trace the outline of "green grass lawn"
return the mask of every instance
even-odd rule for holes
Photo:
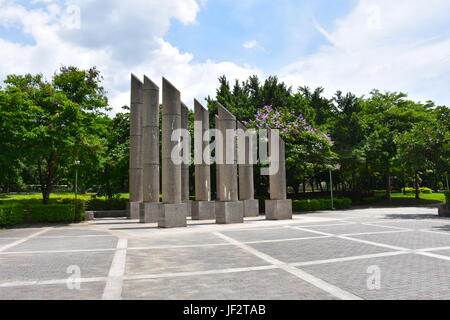
[[[375,203],[375,205],[380,206],[393,206],[397,207],[403,206],[407,207],[409,206],[436,205],[445,202],[445,197],[443,193],[438,193],[428,194],[420,193],[420,199],[415,199],[415,194],[406,194],[406,195],[401,192],[394,192],[391,194],[392,198],[391,200],[382,200],[379,202]],[[376,191],[377,194],[385,194],[385,191]]]
[[[443,202],[445,201],[445,197],[443,193],[434,193],[432,194],[420,194],[420,199],[427,200],[431,200]],[[415,199],[415,194],[409,194],[405,195],[402,193],[392,193],[392,198],[412,199]]]
[[[34,194],[24,195],[10,195],[0,194],[0,201],[26,200],[42,200],[42,194],[38,193]],[[74,199],[76,194],[72,193],[63,193],[61,194],[51,194],[50,199]],[[89,200],[96,194],[93,193],[91,194],[78,194],[78,199]],[[123,198],[127,199],[129,198],[129,194],[120,194],[122,199]],[[107,199],[104,197],[96,197],[99,199]]]

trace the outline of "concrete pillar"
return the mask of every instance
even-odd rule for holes
[[[140,223],[157,223],[159,218],[160,202],[160,126],[159,87],[147,77],[144,75],[143,96],[143,136],[142,140],[143,150],[143,195],[144,207],[141,213]]]
[[[143,199],[143,156],[142,147],[143,125],[142,117],[143,113],[143,84],[133,73],[131,76],[131,91],[130,114],[130,152],[129,183],[130,201],[127,213],[129,219],[140,219]]]
[[[215,171],[216,179],[216,201],[219,201],[220,195],[219,197],[220,191],[220,166],[221,166],[217,161],[218,157],[217,155],[219,151],[218,149],[219,147],[217,143],[217,136],[215,137],[216,141],[216,152],[215,150],[216,156],[216,173]],[[219,121],[219,117],[217,114],[215,117],[215,127],[216,131],[220,131]]]
[[[162,182],[163,202],[158,223],[159,227],[163,228],[186,227],[187,205],[182,202],[181,177],[181,156],[177,156],[176,158],[172,158],[172,152],[175,147],[179,146],[180,138],[176,141],[172,141],[172,135],[174,131],[181,128],[181,99],[180,92],[167,80],[163,77],[163,99],[162,132]]]
[[[192,216],[192,203],[190,199],[190,191],[189,186],[190,188],[189,175],[189,164],[183,163],[181,166],[181,185],[182,183],[181,194],[182,202],[187,204],[187,216],[190,217]],[[181,103],[181,128],[187,130],[188,130],[189,114],[189,110],[187,106],[183,103]],[[185,156],[183,153],[183,157]],[[190,160],[190,153],[189,158]],[[189,147],[190,149],[190,144]]]
[[[196,100],[194,101],[195,117],[195,121],[202,124],[195,127],[194,137],[195,141],[194,142],[195,148],[194,152],[200,162],[196,162],[195,169],[195,193],[196,201],[193,202],[192,213],[192,220],[204,220],[215,219],[215,203],[211,199],[211,180],[210,165],[206,163],[203,154],[205,150],[209,145],[209,137],[208,133],[209,127],[209,112]]]
[[[253,164],[251,160],[253,152],[252,147],[252,140],[251,136],[247,135],[248,131],[244,125],[238,121],[237,123],[237,127],[239,131],[239,135],[242,135],[239,140],[245,141],[245,145],[241,146],[240,144],[238,147],[238,154],[245,159],[244,163],[239,163],[238,169],[239,183],[239,200],[243,201],[244,207],[244,217],[255,217],[259,216],[259,201],[254,199],[254,173]]]
[[[286,170],[285,149],[285,142],[277,134],[275,139],[279,139],[279,156],[278,160],[270,156],[271,163],[278,161],[277,165],[279,169],[276,174],[269,176],[270,184],[270,196],[271,200],[266,200],[266,220],[285,220],[292,219],[292,200],[287,199]],[[269,149],[271,151],[272,135],[269,130]]]
[[[244,213],[243,203],[239,200],[238,191],[237,160],[235,155],[233,163],[227,163],[227,158],[229,160],[236,150],[236,139],[231,139],[232,137],[229,131],[227,137],[227,130],[236,131],[236,118],[229,111],[219,104],[218,110],[219,118],[219,127],[223,137],[223,148],[218,148],[217,151],[221,153],[224,164],[220,165],[219,182],[219,200],[216,204],[216,221],[218,224],[243,223]]]

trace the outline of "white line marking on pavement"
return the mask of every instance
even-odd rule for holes
[[[394,252],[390,252],[377,254],[373,254],[357,256],[348,257],[331,259],[321,260],[312,261],[296,263],[292,263],[291,265],[296,267],[307,266],[332,263],[340,262],[344,262],[357,260],[361,260],[375,258],[394,256],[406,254],[410,253],[409,252],[403,251],[396,251]]]
[[[29,286],[50,285],[54,285],[65,284],[67,283],[67,279],[59,279],[57,280],[45,280],[25,281],[9,282],[0,284],[0,288],[15,287]],[[93,278],[85,278],[77,279],[80,283],[101,282],[107,281],[107,277],[95,277]]]
[[[267,266],[251,267],[235,268],[225,269],[211,270],[191,272],[162,273],[160,274],[139,275],[125,276],[123,280],[140,280],[151,279],[164,278],[185,277],[192,276],[211,275],[218,274],[237,273],[253,271],[260,271],[276,269],[280,267],[273,265],[269,265]]]
[[[422,229],[417,231],[428,233],[432,233],[445,235],[450,236],[450,232],[438,231],[430,230],[426,229]]]
[[[346,236],[335,235],[333,234],[316,231],[310,230],[306,228],[293,227],[297,229],[304,231],[308,231],[313,232],[319,234],[330,236],[341,239],[353,241],[376,246],[390,249],[394,250],[405,251],[410,251],[412,250],[407,248],[401,247],[393,246],[376,242],[359,239]]]
[[[120,300],[121,298],[123,282],[123,278],[125,270],[126,258],[127,251],[128,241],[127,239],[119,239],[116,252],[113,259],[109,272],[107,281],[104,290],[102,298],[104,300]]]
[[[432,253],[430,252],[418,251],[414,253],[421,255],[434,258],[438,258],[438,259],[450,261],[450,257],[448,256],[441,255]]]
[[[384,225],[375,223],[361,223],[361,225],[371,226],[380,227],[391,229],[401,230],[410,231],[414,231],[414,229],[408,228],[399,227],[389,226]]]
[[[21,244],[44,233],[47,232],[53,228],[49,227],[48,227],[33,234],[21,239],[9,244],[2,247],[0,247],[0,252],[2,252],[16,246]]]
[[[346,291],[326,282],[307,273],[293,266],[286,264],[281,261],[259,251],[251,247],[236,240],[226,236],[218,232],[214,232],[212,233],[223,239],[252,254],[273,265],[277,266],[282,269],[313,285],[322,290],[338,298],[345,300],[361,300],[361,298]]]
[[[377,235],[384,234],[401,233],[412,232],[415,230],[391,230],[393,231],[388,231],[370,232],[355,233],[343,234],[338,234],[338,236],[350,236],[369,235]]]

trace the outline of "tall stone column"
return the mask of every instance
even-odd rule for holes
[[[159,147],[160,143],[160,126],[159,87],[147,77],[144,75],[143,96],[143,136],[142,140],[143,152],[143,195],[144,207],[141,211],[140,223],[158,223],[160,205],[160,151]]]
[[[173,149],[179,146],[180,140],[180,136],[172,142],[172,135],[174,131],[181,128],[181,100],[180,93],[170,82],[163,78],[163,104],[162,127],[162,181],[163,203],[160,214],[158,225],[163,228],[186,227],[187,204],[182,202],[181,173],[181,156],[174,157],[172,154]]]
[[[190,165],[184,162],[181,166],[182,196],[182,202],[187,204],[187,215],[188,217],[192,216],[192,203],[190,199],[190,194],[189,169]],[[187,106],[183,103],[181,103],[181,128],[187,130],[188,130],[189,114],[189,110]],[[189,145],[189,151],[190,149],[190,143]],[[182,157],[185,157],[184,153]],[[189,158],[190,160],[190,153]]]
[[[243,158],[244,161],[240,161],[238,168],[239,170],[238,177],[239,175],[239,200],[243,201],[244,207],[244,217],[259,217],[259,201],[254,199],[254,171],[252,159],[254,143],[255,143],[246,127],[238,121],[237,123],[238,133],[238,141],[245,144],[244,145],[238,144],[238,155]]]
[[[270,196],[271,200],[266,200],[266,220],[287,220],[292,219],[293,215],[292,204],[292,200],[287,199],[286,170],[285,149],[285,143],[279,135],[272,135],[269,130],[269,142],[270,164],[278,168],[277,172],[269,177],[270,183]],[[279,139],[279,157],[272,157],[272,147],[273,139]]]
[[[238,200],[238,192],[237,161],[235,153],[236,149],[236,141],[235,137],[236,125],[236,118],[229,111],[219,104],[218,112],[219,114],[219,127],[223,137],[223,148],[218,148],[217,150],[222,156],[224,160],[224,164],[220,165],[219,184],[219,200],[216,204],[216,222],[219,224],[243,223],[244,219],[244,212],[243,203]],[[233,156],[234,154],[234,161],[230,161]],[[227,134],[227,130],[232,130]],[[234,134],[229,134],[234,131]]]
[[[210,165],[206,163],[206,160],[203,156],[205,150],[209,145],[209,112],[195,99],[194,104],[196,125],[194,131],[194,142],[195,148],[194,152],[196,157],[195,174],[195,193],[196,201],[193,202],[192,211],[192,220],[206,220],[215,219],[215,203],[211,199],[211,180]]]
[[[217,142],[217,134],[215,138],[216,143],[216,147],[215,151],[216,155],[216,170],[215,174],[216,178],[216,201],[219,201],[220,195],[219,197],[220,191],[220,165],[217,160],[218,158],[219,149],[218,151],[219,146]],[[217,115],[215,115],[215,126],[216,132],[219,132],[220,131],[219,122],[219,116]]]
[[[128,219],[140,219],[143,199],[143,156],[142,147],[143,125],[142,117],[143,113],[143,84],[136,76],[132,74],[131,79],[130,127],[130,152],[129,183],[130,201],[127,213]]]

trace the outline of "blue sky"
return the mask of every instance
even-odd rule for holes
[[[429,99],[450,106],[450,93],[448,86],[450,79],[450,1],[446,0],[178,0],[107,0],[0,0],[0,75],[2,79],[9,73],[42,73],[49,77],[62,65],[75,65],[81,68],[96,66],[102,71],[111,106],[117,111],[129,101],[129,79],[131,71],[139,76],[147,75],[159,84],[163,75],[179,88],[187,105],[192,106],[194,97],[201,101],[208,95],[214,95],[218,76],[225,74],[232,80],[237,79],[244,80],[250,75],[256,74],[263,78],[274,75],[295,88],[302,85],[313,87],[323,86],[330,97],[336,90],[351,91],[359,95],[367,94],[372,88],[406,92],[414,99],[424,101]]]

